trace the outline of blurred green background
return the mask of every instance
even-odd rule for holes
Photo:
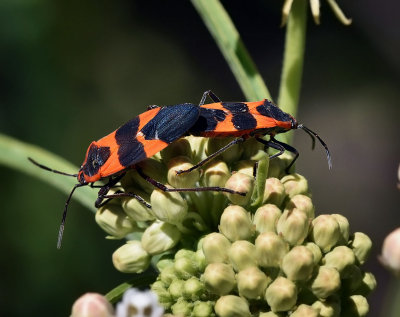
[[[165,105],[186,102],[198,102],[205,90],[211,89],[225,101],[242,101],[244,97],[216,45],[189,1],[99,1],[1,0],[0,5],[0,132],[43,147],[78,165],[82,163],[88,143],[107,134],[129,119],[142,112],[151,104]],[[325,1],[321,1],[321,26],[316,26],[309,18],[304,76],[298,119],[320,134],[329,146],[333,156],[333,171],[328,171],[324,151],[319,147],[312,153],[308,136],[301,132],[295,132],[295,146],[301,153],[297,166],[299,172],[309,178],[317,213],[340,213],[349,218],[352,231],[366,232],[374,242],[374,249],[366,268],[374,273],[378,281],[378,289],[370,296],[371,316],[385,316],[393,298],[394,287],[400,287],[379,264],[377,258],[385,235],[400,225],[399,207],[400,195],[395,185],[399,160],[400,38],[399,3],[392,0],[381,3],[370,0],[358,1],[338,1],[344,12],[353,19],[353,25],[345,27],[336,20]],[[56,239],[63,206],[66,196],[43,182],[0,165],[1,179],[0,242],[1,251],[0,272],[0,316],[67,316],[74,300],[84,292],[91,291],[105,293],[130,277],[115,271],[111,262],[111,252],[122,243],[103,239],[105,235],[95,224],[93,214],[75,202],[71,203],[62,250],[56,250]],[[285,29],[279,27],[282,1],[223,1],[273,95],[277,97]]]

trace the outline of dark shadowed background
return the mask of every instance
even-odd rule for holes
[[[107,134],[129,119],[142,112],[151,104],[166,105],[185,102],[198,102],[205,90],[211,89],[225,101],[243,101],[244,97],[225,61],[204,25],[189,1],[100,1],[2,0],[0,4],[0,132],[43,147],[78,165],[82,163],[88,143]],[[343,26],[334,16],[326,2],[321,0],[321,25],[317,26],[309,19],[303,84],[298,119],[323,136],[333,155],[333,171],[328,170],[323,149],[319,145],[312,153],[308,136],[301,132],[295,132],[295,146],[301,153],[297,166],[299,172],[309,178],[317,213],[340,213],[349,218],[352,231],[366,232],[374,242],[373,252],[366,268],[374,273],[378,281],[378,289],[370,296],[371,316],[385,316],[395,287],[400,287],[379,264],[377,259],[384,236],[400,225],[399,206],[400,194],[396,187],[396,178],[399,161],[399,137],[400,21],[397,14],[400,6],[396,1],[351,0],[338,2],[354,23],[349,27]],[[66,196],[43,182],[20,173],[0,166],[1,179],[0,232],[0,316],[67,316],[74,300],[84,292],[91,291],[105,293],[129,277],[113,269],[110,255],[120,242],[103,239],[105,235],[95,223],[93,214],[75,202],[71,203],[62,251],[56,249],[56,238],[62,210]],[[285,30],[279,27],[281,1],[223,1],[273,95],[277,97]]]

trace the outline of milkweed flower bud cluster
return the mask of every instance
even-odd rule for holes
[[[369,309],[366,297],[377,285],[374,276],[362,269],[371,248],[371,241],[363,232],[352,233],[347,218],[338,214],[318,214],[313,204],[306,179],[297,173],[286,174],[285,170],[292,158],[286,153],[268,162],[261,145],[253,140],[237,145],[198,170],[177,175],[176,170],[185,170],[223,146],[228,140],[188,137],[175,142],[155,157],[143,162],[141,168],[145,174],[170,187],[189,187],[218,186],[248,193],[244,196],[212,192],[166,193],[155,188],[141,178],[136,171],[131,171],[121,181],[122,190],[137,193],[153,207],[148,208],[134,198],[114,199],[99,210],[96,220],[109,235],[115,238],[127,237],[129,241],[114,252],[113,261],[118,271],[134,273],[145,271],[153,260],[159,272],[158,279],[151,285],[166,313],[181,316],[365,316]],[[255,164],[258,160],[257,177],[253,176]]]

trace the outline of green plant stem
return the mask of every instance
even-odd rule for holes
[[[217,44],[229,65],[245,96],[248,101],[254,101],[261,100],[265,98],[271,99],[270,94],[262,78],[241,39],[239,34],[226,11],[218,0],[192,0],[192,3],[198,12],[210,32],[214,38]]]
[[[42,164],[61,171],[69,173],[77,173],[78,168],[62,158],[51,153],[39,147],[22,142],[18,140],[2,134],[0,134],[0,164],[7,166],[41,179],[65,193],[69,194],[72,188],[77,182],[76,178],[51,173],[42,169],[28,161],[28,157],[30,157]],[[97,199],[97,190],[88,187],[84,187],[77,190],[73,197],[75,199],[95,213],[94,201]]]
[[[294,1],[290,12],[286,29],[285,47],[279,94],[278,100],[278,104],[282,110],[289,113],[294,116],[297,116],[297,111],[300,93],[303,68],[306,35],[307,15],[307,6],[308,0],[298,0]],[[282,142],[291,143],[292,137],[292,133],[286,133],[279,136]]]

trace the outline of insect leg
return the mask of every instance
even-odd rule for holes
[[[271,136],[271,141],[277,145],[282,147],[286,150],[294,154],[295,155],[293,159],[287,167],[286,166],[285,172],[288,173],[289,173],[290,168],[291,168],[299,156],[299,152],[293,147],[285,143],[279,141],[272,137]]]
[[[98,208],[104,205],[110,200],[113,198],[129,197],[133,197],[148,208],[151,208],[151,205],[146,202],[142,197],[136,194],[129,192],[115,192],[117,193],[102,196],[103,200],[105,198],[110,198],[108,199],[97,207]]]
[[[207,97],[207,96],[214,102],[221,102],[221,100],[210,90],[208,90],[204,92],[200,102],[199,105],[200,106],[204,105],[205,101]]]

